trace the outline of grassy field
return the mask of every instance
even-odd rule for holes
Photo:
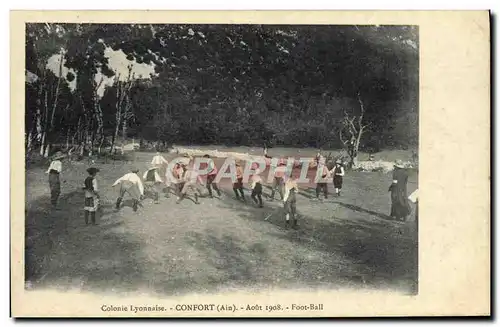
[[[83,194],[81,187],[86,176],[87,163],[63,161],[62,194],[58,210],[50,208],[50,204],[46,167],[32,167],[26,173],[26,277],[32,288],[80,289],[84,291],[126,293],[145,292],[163,296],[190,293],[205,293],[246,288],[253,290],[275,288],[315,288],[328,289],[353,288],[386,289],[410,294],[415,292],[417,279],[417,229],[412,215],[407,223],[392,221],[387,215],[390,210],[390,197],[388,192],[391,176],[380,172],[350,172],[345,178],[342,197],[320,201],[314,200],[314,188],[302,187],[298,198],[299,226],[297,230],[285,228],[280,201],[265,201],[264,208],[257,208],[247,195],[247,205],[235,200],[228,181],[221,183],[225,193],[220,199],[201,198],[201,204],[197,205],[188,199],[175,205],[175,197],[160,199],[160,204],[154,204],[152,199],[146,199],[137,213],[133,213],[128,200],[118,213],[113,206],[118,192],[110,186],[134,165],[143,172],[151,160],[152,153],[136,153],[134,164],[121,161],[95,164],[101,169],[98,179],[101,190],[102,212],[98,215],[98,226],[85,226],[83,216]],[[417,175],[412,175],[409,184],[409,193],[416,188]],[[270,213],[274,214],[267,220],[263,219]],[[175,155],[166,155],[168,160]]]

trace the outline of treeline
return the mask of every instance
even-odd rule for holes
[[[359,147],[377,149],[414,146],[418,143],[418,30],[411,26],[316,26],[218,25],[28,24],[26,35],[26,149],[48,155],[54,143],[83,153],[92,148],[98,151],[110,151],[125,139],[134,137],[138,140],[183,144],[223,144],[307,146],[335,148],[345,146],[339,136],[346,127],[346,117],[360,117],[360,102],[364,107],[363,126],[367,126],[360,138]],[[105,49],[122,50],[131,64],[154,64],[155,74],[150,78],[137,78],[132,71],[122,72],[109,65]],[[47,69],[47,63],[55,54],[65,58],[56,69]]]

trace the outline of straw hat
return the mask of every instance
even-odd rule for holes
[[[394,166],[398,168],[405,168],[405,165],[404,167],[403,161],[398,159],[395,163]]]
[[[337,164],[342,164],[342,161],[339,159],[338,159],[334,162]]]
[[[60,151],[56,152],[54,155],[53,153],[52,160],[56,160],[64,158],[66,156]]]

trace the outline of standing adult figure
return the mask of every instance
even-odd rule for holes
[[[389,188],[389,192],[391,192],[391,201],[392,203],[390,216],[398,220],[406,220],[407,216],[411,213],[411,208],[408,199],[407,191],[408,173],[401,160],[397,160],[394,166],[393,175],[393,180]]]

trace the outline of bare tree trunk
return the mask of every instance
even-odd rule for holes
[[[37,101],[36,100],[37,105],[36,114],[36,139],[39,145],[40,144],[41,144],[41,148],[43,147],[42,138],[42,133],[43,135],[42,128],[42,102],[43,92],[45,88],[45,72],[43,69],[41,74],[39,87]],[[42,148],[39,153],[42,154],[43,150]]]
[[[98,93],[97,93],[103,81],[103,77],[102,77],[99,83],[94,83],[93,94],[93,99],[95,115],[97,123],[97,127],[96,134],[98,141],[98,151],[99,155],[101,153],[101,149],[104,139],[103,118],[103,113],[99,102]]]
[[[122,117],[121,110],[121,87],[120,83],[119,78],[120,75],[118,74],[115,80],[114,86],[115,84],[116,88],[116,101],[115,106],[116,110],[115,117],[115,129],[114,133],[112,137],[112,141],[110,153],[114,153],[115,147],[115,143],[117,139],[121,124],[121,115]]]
[[[67,130],[66,141],[66,150],[69,150],[69,143],[70,133],[70,129],[68,126]]]
[[[364,124],[363,121],[365,110],[364,105],[359,94],[358,95],[358,101],[360,105],[360,115],[351,117],[347,112],[344,112],[344,117],[342,123],[342,127],[339,134],[341,142],[343,143],[345,148],[347,148],[347,152],[349,157],[349,162],[350,168],[357,166],[358,162],[358,156],[359,148],[362,136],[369,124]],[[348,137],[347,141],[344,138],[343,131],[347,131]]]
[[[48,114],[49,116],[48,109],[48,94],[46,90],[44,100],[45,118],[45,120],[42,131],[41,144],[40,154],[46,158],[48,157],[48,153],[46,150],[47,127],[48,123]]]
[[[28,155],[31,152],[32,148],[32,137],[33,139],[32,133],[33,135],[32,131],[30,131],[27,137],[26,152]]]

